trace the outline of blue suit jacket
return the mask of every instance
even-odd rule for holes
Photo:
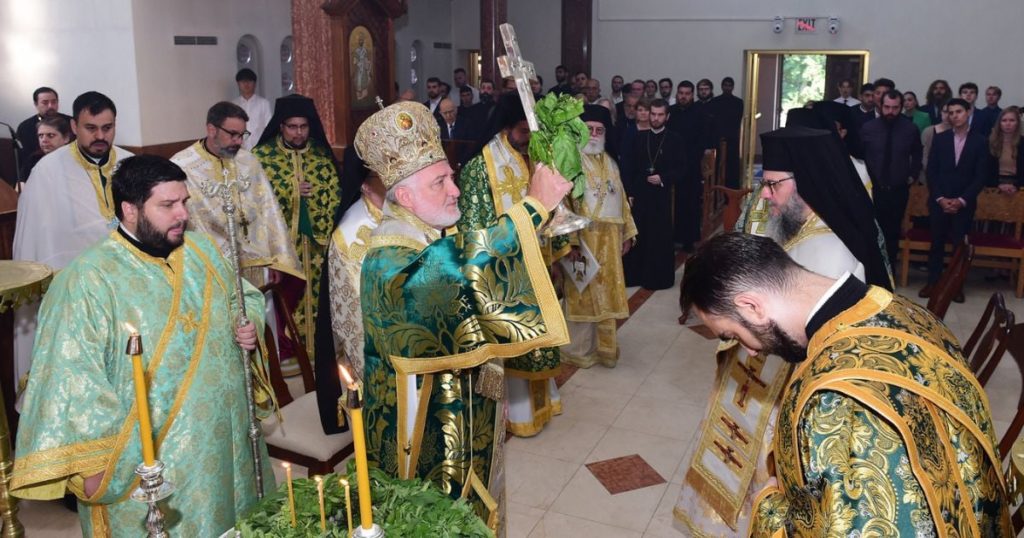
[[[972,209],[978,194],[985,184],[988,162],[988,150],[985,138],[975,133],[969,132],[958,164],[955,159],[954,140],[954,133],[952,129],[934,136],[927,167],[927,182],[931,200],[941,197],[950,198],[962,198]]]

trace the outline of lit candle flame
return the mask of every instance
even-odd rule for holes
[[[131,334],[133,335],[137,335],[138,333],[137,329],[131,324],[127,322],[123,323],[125,329]]]
[[[347,370],[343,365],[339,365],[339,370],[341,375],[344,379],[346,385],[351,389],[356,383]]]

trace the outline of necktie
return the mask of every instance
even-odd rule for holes
[[[882,170],[882,184],[889,186],[893,186],[891,174],[892,154],[892,133],[895,123],[895,122],[887,124]]]

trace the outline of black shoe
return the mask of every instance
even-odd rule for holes
[[[961,291],[953,298],[953,302],[959,303],[961,304],[965,302],[965,296],[963,292]]]
[[[928,284],[919,291],[918,296],[922,298],[930,298],[933,290],[934,286],[933,284]]]

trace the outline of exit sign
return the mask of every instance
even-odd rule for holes
[[[797,34],[812,34],[816,33],[816,18],[797,18],[795,26]]]

